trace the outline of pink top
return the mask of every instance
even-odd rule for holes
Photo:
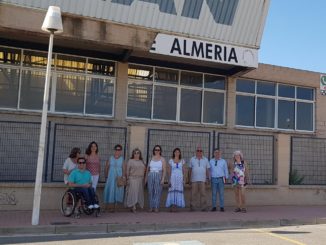
[[[98,155],[92,156],[94,155],[87,155],[86,165],[86,169],[90,171],[91,175],[99,175],[100,173],[99,174],[100,168],[100,159]]]

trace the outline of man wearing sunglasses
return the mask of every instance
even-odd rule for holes
[[[207,211],[206,189],[206,185],[204,184],[208,184],[209,176],[209,170],[210,166],[207,158],[203,156],[203,151],[202,149],[199,145],[196,150],[196,156],[192,157],[190,161],[189,168],[189,172],[190,176],[189,176],[191,187],[191,194],[190,209],[191,211],[195,211],[198,206],[198,201],[201,211]]]
[[[69,176],[68,181],[68,185],[73,188],[74,191],[80,193],[83,197],[88,207],[88,209],[96,209],[100,207],[96,201],[94,189],[92,187],[92,180],[91,173],[87,170],[86,169],[86,159],[80,156],[77,160],[77,166],[78,168],[73,170]]]
[[[221,157],[221,152],[218,148],[214,149],[214,158],[211,159],[210,162],[211,186],[212,194],[212,210],[210,211],[216,211],[217,191],[219,194],[219,199],[220,211],[224,213],[224,184],[226,179],[228,179],[229,175],[228,171],[227,162],[222,158]]]

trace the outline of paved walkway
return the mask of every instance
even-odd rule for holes
[[[41,211],[40,226],[31,226],[31,211],[0,211],[0,235],[23,234],[38,234],[42,233],[53,234],[84,232],[106,233],[115,232],[154,232],[184,230],[217,229],[227,229],[255,227],[273,227],[287,225],[322,224],[326,223],[326,206],[264,206],[262,207],[248,207],[248,213],[233,213],[233,207],[226,207],[226,212],[190,212],[186,210],[175,213],[171,213],[167,211],[162,211],[158,213],[137,212],[136,214],[126,211],[121,211],[114,213],[101,213],[100,217],[81,215],[81,219],[72,218],[68,218],[61,215],[60,211]]]

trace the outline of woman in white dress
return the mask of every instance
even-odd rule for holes
[[[182,158],[181,154],[181,150],[179,148],[175,148],[173,151],[172,159],[169,160],[168,168],[167,168],[169,179],[169,185],[168,194],[166,202],[166,207],[170,207],[170,211],[172,212],[176,212],[177,211],[177,207],[183,208],[185,207],[184,192],[184,188],[185,180],[184,178],[186,169],[185,168],[185,162]]]

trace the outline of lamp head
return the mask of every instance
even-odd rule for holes
[[[49,7],[42,25],[42,30],[48,32],[56,33],[60,33],[63,32],[62,20],[61,15],[61,11],[59,7],[55,6],[49,6]]]

